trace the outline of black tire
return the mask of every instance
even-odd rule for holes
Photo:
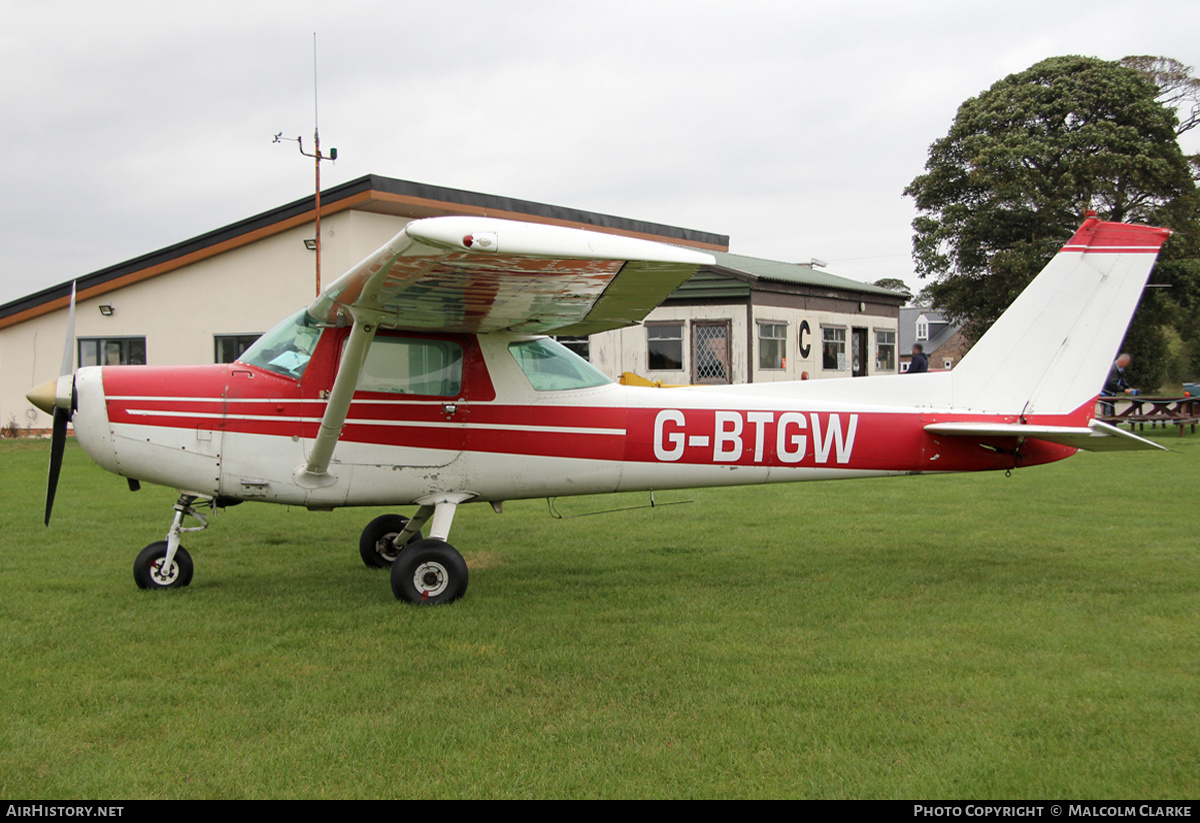
[[[141,589],[181,588],[190,584],[194,571],[194,565],[189,553],[182,546],[178,547],[170,572],[165,575],[161,573],[161,567],[167,553],[167,541],[158,541],[147,546],[138,555],[134,564],[134,580]]]
[[[403,531],[410,518],[395,514],[386,514],[372,520],[364,529],[360,538],[360,555],[364,563],[371,568],[387,569],[392,566],[403,547],[394,546],[393,540]],[[421,538],[418,532],[410,539],[410,543]]]
[[[466,593],[468,582],[468,569],[460,553],[452,546],[444,541],[428,538],[409,543],[399,555],[391,570],[391,584],[394,595],[398,600],[425,605],[434,605],[450,603],[460,598]]]

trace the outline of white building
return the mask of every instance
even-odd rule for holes
[[[628,371],[665,384],[716,384],[828,378],[897,372],[898,311],[907,296],[814,269],[811,265],[786,263],[715,251],[717,263],[700,271],[646,318],[642,326],[601,333],[590,337],[589,359],[612,377]]]
[[[410,220],[437,215],[477,215],[583,228],[689,246],[715,253],[718,263],[701,271],[637,327],[600,334],[574,345],[613,378],[628,370],[667,383],[752,382],[895,372],[897,368],[896,318],[902,295],[798,265],[727,254],[728,236],[566,208],[370,175],[321,192],[322,274],[327,284],[389,240]],[[76,365],[140,363],[183,365],[233,361],[254,339],[297,308],[310,303],[315,293],[312,196],[77,279]],[[46,430],[51,421],[24,398],[27,390],[59,374],[71,282],[65,283],[0,306],[0,425]]]
[[[231,361],[254,339],[294,310],[311,302],[315,294],[314,253],[308,247],[314,236],[314,197],[308,197],[129,261],[77,278],[77,366],[102,363],[199,364]],[[477,215],[583,228],[718,251],[727,249],[729,237],[579,210],[370,175],[321,192],[322,276],[327,284],[389,240],[410,220],[437,215]],[[59,374],[71,283],[67,282],[0,306],[0,427],[13,421],[21,428],[46,429],[51,420],[25,400],[27,390]]]

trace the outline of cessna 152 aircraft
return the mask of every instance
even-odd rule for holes
[[[30,400],[55,416],[46,515],[48,524],[69,420],[84,451],[105,470],[180,490],[167,539],[149,544],[135,559],[134,578],[143,589],[187,586],[194,566],[179,537],[207,525],[199,509],[252,501],[302,505],[319,511],[341,506],[416,505],[412,519],[396,514],[376,518],[362,532],[359,551],[368,566],[389,568],[395,597],[416,603],[449,603],[465,594],[469,570],[447,539],[460,504],[540,497],[938,472],[1006,470],[1060,460],[1082,449],[1161,448],[1149,441],[1093,419],[1095,401],[1168,230],[1103,222],[1091,216],[952,372],[715,387],[663,389],[620,386],[544,333],[582,335],[636,323],[712,257],[702,252],[607,234],[474,217],[438,217],[414,221],[383,247],[324,289],[316,301],[267,332],[234,364],[178,367],[130,366],[83,367],[72,373],[73,331],[69,331],[62,376],[32,391]],[[184,517],[195,517],[202,525],[184,528]]]

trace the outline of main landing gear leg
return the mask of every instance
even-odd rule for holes
[[[134,579],[139,587],[145,589],[177,588],[189,585],[194,574],[194,566],[190,555],[180,543],[182,533],[202,530],[208,527],[207,518],[192,505],[198,498],[193,495],[181,494],[174,507],[175,515],[165,541],[158,541],[147,546],[137,556],[134,566]],[[183,527],[184,516],[194,517],[201,525],[192,527]]]
[[[431,520],[430,537],[414,540],[401,550],[391,568],[391,586],[397,599],[408,602],[431,605],[453,602],[465,594],[468,582],[468,569],[460,553],[446,541],[458,504],[469,499],[474,495],[453,494],[418,501],[420,507],[403,531],[413,530],[416,535],[425,522]],[[401,536],[395,541],[400,544]]]

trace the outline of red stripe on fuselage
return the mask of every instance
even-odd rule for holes
[[[517,407],[494,410],[482,404],[473,406],[457,421],[424,406],[392,406],[373,425],[355,404],[340,439],[397,448],[413,448],[597,460],[694,465],[771,466],[786,468],[838,468],[881,471],[964,471],[1009,468],[1068,457],[1075,449],[1041,444],[1036,449],[1026,442],[1020,462],[1012,456],[1018,439],[936,436],[923,431],[928,422],[995,421],[995,417],[944,415],[929,417],[914,413],[814,412],[743,410],[548,407],[526,409],[522,420],[515,419]],[[307,438],[316,436],[319,416],[303,419],[285,413],[263,419],[204,416],[151,417],[128,412],[115,416],[112,421],[172,428],[222,428],[228,432]],[[980,441],[993,446],[995,450],[980,448]]]
[[[359,396],[351,406],[341,440],[390,447],[664,464],[825,468],[872,471],[963,471],[1010,468],[1061,459],[1076,450],[1029,439],[1017,458],[1018,437],[980,438],[929,434],[923,426],[937,422],[1019,422],[1015,416],[828,411],[609,407],[574,405],[521,405],[428,398],[417,401],[375,394]],[[272,375],[255,374],[255,389],[291,393],[281,397],[223,397],[231,370],[246,371],[239,366],[169,368],[105,368],[105,385],[110,423],[313,439],[326,404],[324,400],[300,398],[295,382]],[[1086,425],[1092,402],[1068,416],[1029,418],[1030,424]]]

